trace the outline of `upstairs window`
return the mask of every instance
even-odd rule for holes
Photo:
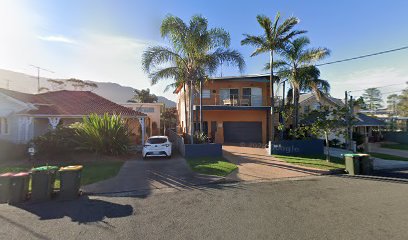
[[[142,107],[139,109],[136,108],[136,110],[138,110],[143,113],[153,113],[154,112],[154,108],[152,107]]]
[[[310,106],[304,106],[304,113],[309,113],[310,111]]]
[[[202,92],[202,97],[203,99],[207,99],[210,98],[211,93],[209,89],[203,89]]]

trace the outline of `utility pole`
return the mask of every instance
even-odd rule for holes
[[[346,143],[347,149],[351,149],[352,147],[352,142],[350,140],[350,117],[349,115],[350,113],[348,101],[348,91],[345,91],[345,99],[346,115],[347,131]]]
[[[40,67],[39,66],[31,65],[29,66],[33,67],[37,69],[37,92],[40,93],[40,70],[46,71],[51,73],[55,73],[54,72]]]
[[[354,151],[353,136],[353,128],[351,120],[354,114],[353,98],[354,97],[350,95],[349,110],[350,108],[349,119],[349,133],[348,133],[350,145],[350,150]]]

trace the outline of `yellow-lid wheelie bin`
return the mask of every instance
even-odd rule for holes
[[[61,200],[70,200],[75,199],[79,196],[79,192],[81,180],[81,178],[83,166],[79,165],[75,166],[69,166],[60,168],[59,172],[60,178],[60,190],[58,198]]]

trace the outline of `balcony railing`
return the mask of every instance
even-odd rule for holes
[[[256,95],[238,95],[234,94],[226,95],[215,94],[211,94],[209,95],[203,95],[202,101],[202,105],[225,106],[270,106],[269,99],[268,97]],[[275,98],[275,106],[279,106],[280,100],[279,98]],[[195,102],[198,106],[199,100],[197,97]]]

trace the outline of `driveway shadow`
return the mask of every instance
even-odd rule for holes
[[[80,224],[87,223],[103,222],[105,218],[117,218],[126,217],[132,215],[134,211],[132,205],[123,205],[96,199],[89,199],[86,195],[76,200],[70,201],[49,201],[41,203],[28,203],[16,205],[14,206],[31,213],[39,217],[39,220],[47,220],[60,219],[68,216],[72,221]]]

